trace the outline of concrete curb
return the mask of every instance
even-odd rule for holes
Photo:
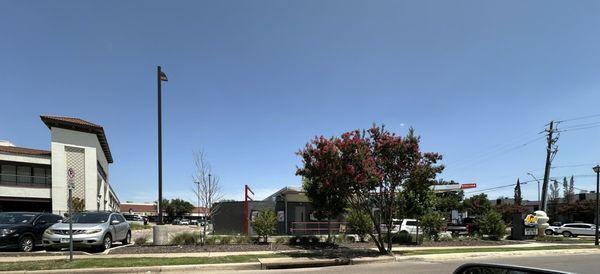
[[[178,271],[203,271],[226,270],[261,270],[261,262],[253,262],[251,263],[234,263],[212,264],[190,265],[151,266],[141,267],[126,267],[104,268],[61,269],[53,270],[20,271],[14,271],[0,272],[4,274],[63,274],[61,273],[70,274],[74,274],[83,273],[87,274],[120,273],[157,273],[171,271],[169,272]]]
[[[192,265],[180,265],[158,266],[132,267],[96,268],[65,269],[47,270],[23,271],[8,271],[0,273],[5,274],[76,274],[80,273],[89,274],[112,273],[153,273],[181,271],[199,271],[234,270],[258,270],[284,268],[317,267],[322,267],[342,265],[354,265],[391,262],[396,261],[396,258],[392,256],[381,256],[379,257],[366,257],[351,259],[346,259],[342,258],[332,259],[296,258],[276,258],[281,260],[278,262],[276,267],[266,265],[268,262],[264,260],[259,262],[241,263],[206,264]]]

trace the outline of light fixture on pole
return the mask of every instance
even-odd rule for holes
[[[599,190],[600,192],[600,165],[596,165],[593,169],[597,176],[596,187],[596,199],[595,220],[595,245],[598,246],[599,244],[599,226],[598,228],[599,222],[598,218],[599,214],[600,206],[599,202],[600,196]]]

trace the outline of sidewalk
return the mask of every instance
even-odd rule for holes
[[[304,253],[309,254],[313,252],[309,250],[286,250],[282,251],[252,251],[230,252],[204,252],[182,253],[157,253],[135,254],[97,254],[81,253],[73,255],[75,259],[88,258],[162,258],[193,257],[218,257],[242,255],[270,255],[268,254]],[[572,243],[566,244],[531,242],[530,243],[492,246],[460,246],[438,247],[429,247],[411,246],[393,247],[392,251],[396,252],[405,251],[432,250],[471,249],[507,248],[527,248],[562,245],[569,246],[590,246],[594,243]],[[64,253],[55,255],[51,255],[47,254],[37,256],[33,255],[21,256],[4,256],[0,257],[0,263],[5,262],[21,262],[32,261],[53,260],[68,259],[68,253]],[[375,247],[371,250],[377,250]]]
[[[529,242],[521,244],[499,245],[495,245],[465,246],[457,246],[435,247],[409,246],[393,247],[391,251],[404,251],[427,250],[452,249],[475,249],[480,248],[484,249],[489,248],[527,248],[534,247],[555,246],[559,245],[572,246],[580,246],[593,245],[593,243],[563,243],[541,242]]]

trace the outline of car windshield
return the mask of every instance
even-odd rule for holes
[[[19,213],[0,213],[0,224],[21,224],[28,223],[32,222],[36,215],[37,214]]]
[[[102,223],[107,222],[108,218],[110,217],[110,213],[78,213],[73,215],[73,223]]]

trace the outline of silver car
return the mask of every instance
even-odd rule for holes
[[[131,243],[131,236],[130,225],[120,213],[108,212],[83,212],[73,214],[72,220],[73,242],[74,246],[91,247],[95,247],[102,250],[110,248],[114,242],[119,241],[125,244]],[[66,220],[61,223],[54,224],[45,231],[43,235],[43,245],[51,248],[69,246],[69,221]]]

